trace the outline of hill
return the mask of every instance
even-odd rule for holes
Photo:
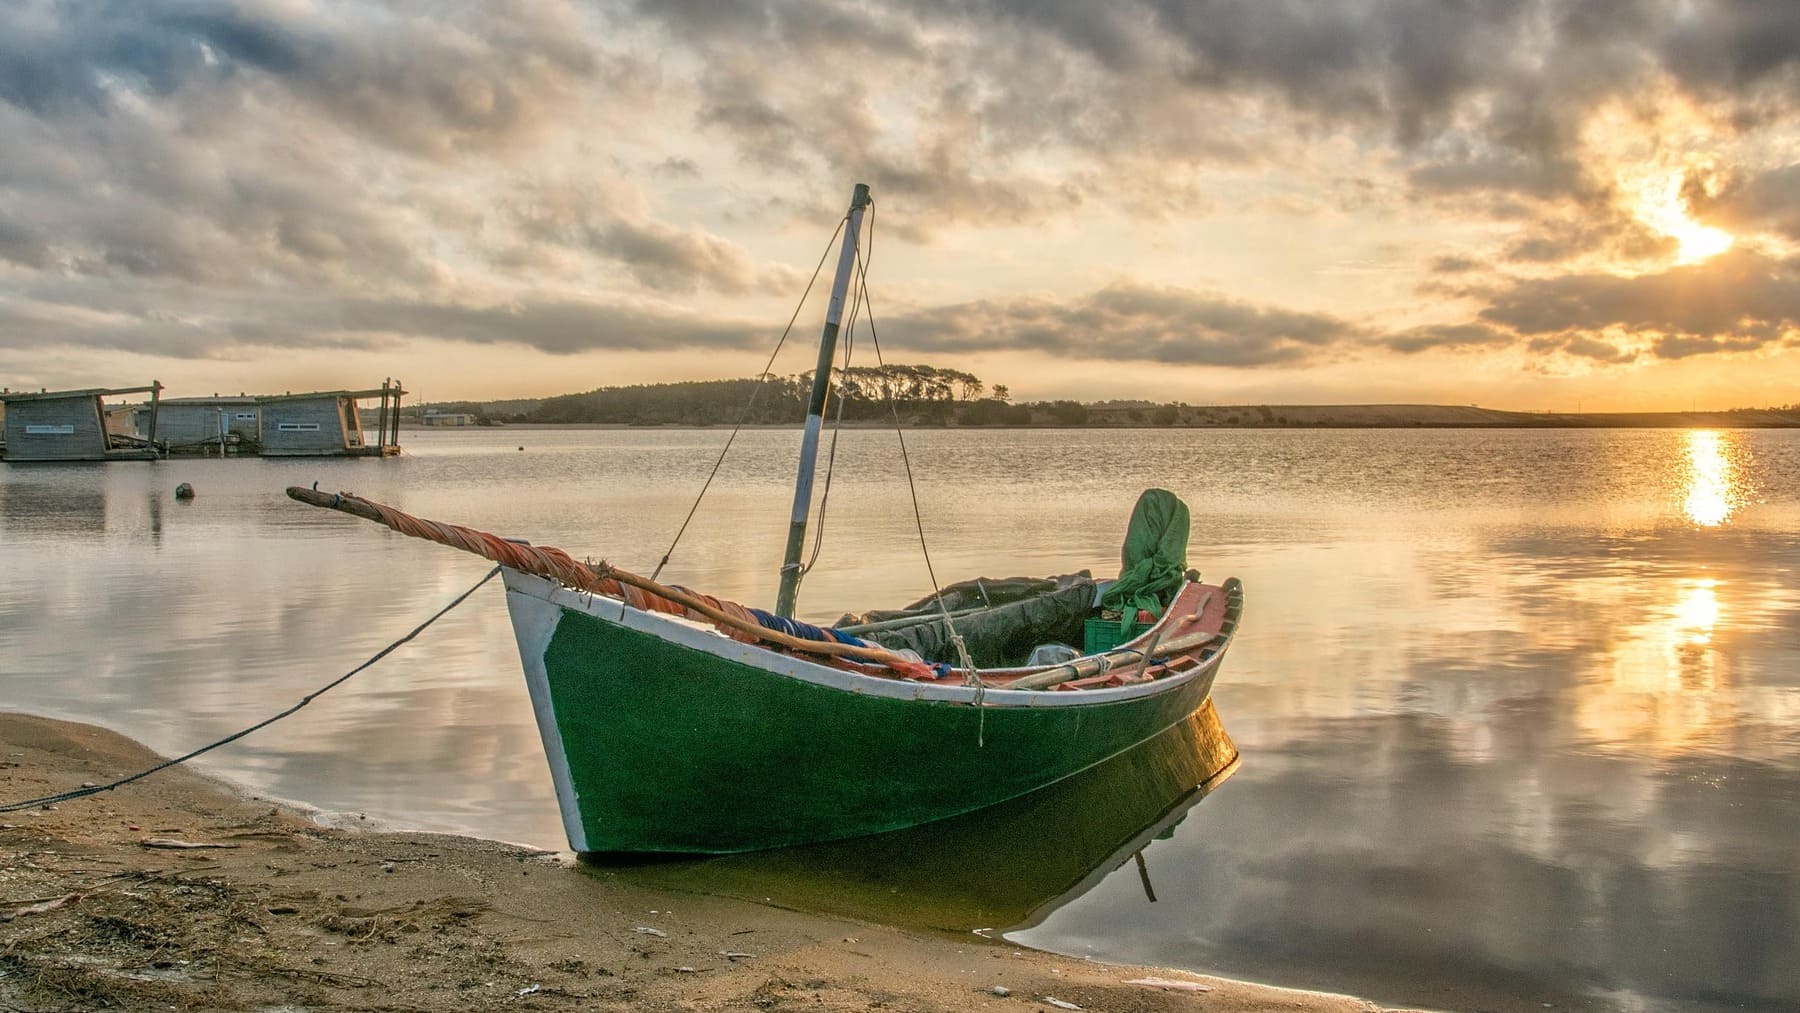
[[[1468,405],[1398,404],[1283,405],[1267,404],[1198,405],[1117,400],[1088,403],[1066,400],[1012,403],[1004,385],[989,387],[972,374],[920,364],[897,364],[876,368],[854,367],[842,386],[851,394],[842,407],[844,421],[858,425],[890,425],[895,414],[911,427],[1457,428],[1800,428],[1800,406],[1696,412],[1586,413],[1509,411]],[[609,387],[541,399],[432,404],[433,411],[471,412],[483,424],[670,426],[793,425],[802,418],[811,376],[802,375]]]

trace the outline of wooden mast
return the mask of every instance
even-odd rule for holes
[[[870,202],[869,186],[860,183],[855,186],[848,213],[845,232],[821,338],[817,364],[814,374],[805,425],[789,531],[775,613],[790,618],[794,613],[801,568],[800,561],[810,506],[818,446],[845,297],[856,257],[862,214]]]

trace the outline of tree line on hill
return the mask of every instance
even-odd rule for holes
[[[791,424],[804,416],[813,378],[811,370],[789,376],[766,374],[759,378],[662,383],[612,387],[548,398],[534,404],[495,404],[433,405],[434,410],[469,411],[480,421],[495,423],[665,425]],[[826,414],[836,418],[842,397],[842,419],[855,422],[890,421],[896,413],[908,425],[1032,424],[1039,405],[1012,405],[1006,385],[988,386],[972,373],[925,364],[892,364],[834,370],[834,385]],[[1075,401],[1056,403],[1079,408]]]
[[[1014,403],[1005,384],[988,385],[971,373],[927,364],[890,364],[833,370],[833,393],[826,410],[827,419],[841,418],[852,423],[889,424],[896,416],[906,426],[1184,427],[1631,426],[1677,426],[1697,424],[1800,426],[1800,405],[1706,413],[1569,414],[1504,411],[1457,405],[1195,405],[1127,399],[1087,403],[1065,400]],[[811,370],[793,375],[616,386],[538,400],[434,403],[431,411],[472,413],[478,424],[601,424],[638,426],[793,425],[804,416],[813,377]]]

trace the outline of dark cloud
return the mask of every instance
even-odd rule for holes
[[[1585,255],[1599,254],[1616,260],[1637,261],[1671,257],[1680,245],[1672,238],[1655,232],[1639,221],[1616,209],[1608,208],[1538,218],[1525,224],[1521,235],[1506,246],[1499,256],[1507,262],[1534,264],[1558,264]]]
[[[1513,333],[1488,325],[1477,323],[1430,325],[1412,328],[1380,339],[1380,344],[1405,354],[1444,349],[1477,350],[1506,347],[1517,343],[1517,337]]]
[[[557,245],[597,255],[617,263],[644,287],[663,292],[693,292],[705,288],[729,294],[748,293],[768,276],[785,282],[791,275],[778,268],[761,269],[748,253],[735,244],[697,228],[680,229],[652,219],[644,208],[645,198],[634,187],[597,185],[576,181],[522,184],[499,210],[518,227],[525,246]],[[516,248],[501,251],[501,262],[531,263],[530,251]]]
[[[1588,131],[1598,109],[1653,125],[1662,98],[1678,98],[1721,139],[1790,126],[1800,85],[1800,22],[1789,3],[1710,0],[1356,0],[892,1],[781,0],[723,5],[690,0],[582,5],[546,0],[296,5],[275,0],[32,0],[0,5],[0,311],[35,328],[66,326],[72,343],[201,356],[221,343],[362,342],[385,333],[468,341],[515,340],[550,351],[633,345],[640,333],[682,348],[731,346],[742,327],[658,308],[664,293],[758,294],[792,278],[746,230],[842,207],[841,185],[860,179],[908,213],[883,217],[883,234],[920,239],[941,230],[1059,223],[1089,212],[1120,215],[1107,228],[1251,197],[1291,218],[1417,213],[1505,220],[1515,233],[1429,262],[1437,294],[1481,303],[1474,320],[1377,334],[1339,317],[1133,284],[1051,299],[1012,298],[917,310],[891,323],[894,336],[922,352],[1034,347],[1056,355],[1249,368],[1315,362],[1356,351],[1495,350],[1510,342],[1601,362],[1739,352],[1790,339],[1799,317],[1793,263],[1747,252],[1639,277],[1555,273],[1561,264],[1668,259],[1676,245],[1630,218]],[[1692,213],[1736,230],[1800,235],[1800,168],[1717,167],[1686,189]],[[746,172],[727,184],[730,208],[671,206],[701,168],[665,143],[668,127],[728,141]],[[507,293],[594,286],[599,301]],[[662,205],[640,190],[633,174],[669,186]],[[1535,275],[1493,282],[1496,263]],[[592,187],[562,185],[575,166]]]
[[[1357,327],[1334,317],[1257,306],[1186,290],[1120,285],[1069,300],[1025,299],[978,302],[908,313],[882,323],[882,332],[895,346],[918,352],[1027,350],[1065,357],[1249,368],[1316,361],[1359,337]]]
[[[1625,364],[1646,356],[1668,360],[1715,354],[1751,352],[1800,341],[1800,263],[1741,248],[1703,262],[1640,275],[1590,273],[1508,280],[1497,285],[1463,290],[1458,295],[1486,302],[1475,320],[1461,324],[1418,327],[1376,339],[1378,345],[1403,353],[1443,349],[1473,351],[1518,347],[1538,355],[1561,354],[1607,364]]]
[[[1668,335],[1658,338],[1651,347],[1656,356],[1663,359],[1680,359],[1692,356],[1731,352],[1749,352],[1763,347],[1767,342],[1765,337],[1753,334],[1718,336]]]
[[[576,300],[557,296],[522,297],[503,304],[469,305],[456,303],[374,299],[323,300],[270,298],[211,302],[205,317],[175,317],[127,292],[99,313],[91,305],[69,305],[40,300],[0,299],[0,348],[25,349],[40,346],[48,334],[65,346],[154,353],[177,359],[219,358],[267,348],[371,348],[389,346],[395,338],[448,340],[478,344],[516,344],[559,355],[604,350],[650,350],[739,349],[768,342],[768,328],[633,302]]]
[[[1460,274],[1484,270],[1485,264],[1476,258],[1455,254],[1445,254],[1433,258],[1428,269],[1435,274]]]
[[[481,344],[518,343],[557,355],[602,350],[648,350],[739,349],[767,340],[766,329],[731,321],[634,304],[546,297],[526,298],[503,305],[491,306],[367,301],[346,303],[328,326],[337,333],[357,335],[396,335],[457,340]]]
[[[1687,16],[1673,19],[1659,45],[1667,67],[1694,91],[1714,97],[1732,97],[1764,87],[1791,90],[1800,61],[1800,13],[1788,0],[1718,0],[1700,4]]]
[[[34,229],[11,219],[0,209],[0,259],[25,267],[40,268],[47,264],[48,252],[42,236]]]
[[[1791,164],[1763,172],[1746,174],[1722,182],[1716,193],[1709,193],[1701,180],[1691,177],[1682,191],[1692,213],[1703,220],[1734,232],[1771,232],[1800,242],[1800,164]]]
[[[1750,251],[1733,251],[1705,262],[1639,276],[1591,274],[1520,280],[1495,295],[1480,315],[1483,320],[1530,335],[1576,330],[1596,333],[1609,328],[1673,335],[1743,335],[1770,338],[1800,325],[1800,274],[1794,261],[1778,260]]]
[[[929,0],[873,8],[818,0],[780,0],[735,6],[727,17],[705,3],[641,4],[635,13],[666,28],[667,42],[699,48],[714,68],[700,122],[733,137],[760,165],[825,166],[839,176],[886,164],[902,187],[914,166],[942,182],[933,198],[982,186],[1041,218],[1108,195],[1104,182],[1125,173],[1169,177],[1173,167],[1266,159],[1284,140],[1340,134],[1389,147],[1420,194],[1501,194],[1594,207],[1613,199],[1609,180],[1598,177],[1583,131],[1595,110],[1610,105],[1639,108],[1647,122],[1655,117],[1643,100],[1670,84],[1702,103],[1726,134],[1790,113],[1800,23],[1784,0],[1541,0],[1507,3],[1388,0],[1322,4],[1298,0],[1140,0],[1108,4],[990,0],[955,4]],[[929,154],[942,135],[933,129],[876,150],[819,138],[831,110],[813,103],[842,79],[888,82],[925,95],[929,124],[964,115],[981,124],[978,134],[955,137],[965,172]],[[1078,201],[1020,202],[1010,181],[1028,177],[1022,165],[1047,149],[1080,154],[1094,179],[1077,171],[1056,182],[1078,190]],[[973,193],[939,202],[942,213],[986,214],[994,204]]]
[[[42,117],[113,112],[134,93],[164,99],[185,91],[222,90],[299,101],[370,141],[435,154],[502,143],[542,122],[572,97],[575,84],[595,73],[597,58],[569,19],[549,4],[465,2],[425,17],[406,5],[312,12],[304,21],[284,6],[252,2],[224,5],[172,0],[79,0],[54,6],[28,4],[0,7],[0,99]]]
[[[1586,335],[1578,334],[1567,337],[1561,344],[1561,350],[1574,357],[1589,359],[1600,362],[1614,364],[1622,364],[1634,361],[1638,354],[1633,350],[1608,341]]]

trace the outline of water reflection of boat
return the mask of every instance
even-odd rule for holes
[[[588,856],[587,867],[597,873],[670,889],[736,897],[902,925],[959,932],[990,928],[996,933],[1034,926],[1139,855],[1154,839],[1171,834],[1190,810],[1238,768],[1238,753],[1209,702],[1187,720],[1112,760],[1025,796],[974,813],[885,834],[768,851],[700,858],[670,857]],[[1153,899],[1148,872],[1142,866],[1147,899]]]

